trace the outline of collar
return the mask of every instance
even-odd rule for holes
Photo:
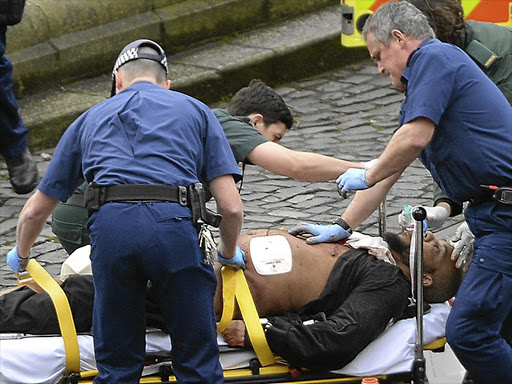
[[[407,89],[408,79],[408,71],[410,63],[414,55],[422,48],[433,43],[438,40],[437,39],[427,38],[427,39],[420,43],[420,44],[416,50],[412,51],[407,60],[406,67],[401,77],[401,81],[405,88],[406,89]]]
[[[155,84],[145,80],[140,80],[142,81],[138,81],[132,84],[128,87],[124,89],[120,92],[120,94],[130,90],[134,91],[135,90],[139,90],[155,86],[155,87],[159,87],[159,86]]]
[[[427,39],[420,43],[420,44],[417,49],[412,52],[411,53],[408,58],[406,66],[408,67],[411,60],[414,54],[420,50],[422,48],[435,42],[437,39],[427,38]]]

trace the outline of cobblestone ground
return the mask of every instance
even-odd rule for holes
[[[365,62],[359,65],[343,68],[310,78],[292,82],[275,87],[293,110],[298,122],[286,135],[281,143],[289,148],[319,153],[349,160],[366,161],[378,157],[385,147],[397,125],[397,117],[403,95],[392,88],[387,77],[379,76],[373,63]],[[344,200],[337,194],[335,182],[308,183],[294,180],[272,174],[255,166],[246,166],[243,187],[241,194],[245,209],[244,229],[265,228],[290,228],[302,222],[331,223],[345,208],[351,199]],[[431,204],[432,192],[432,181],[427,170],[416,160],[404,173],[402,177],[389,193],[385,207],[387,231],[398,231],[397,216],[404,204]],[[15,245],[17,218],[28,196],[16,195],[10,188],[5,162],[0,162],[0,288],[16,285],[15,276],[5,262],[5,255]],[[53,275],[60,273],[60,265],[67,255],[55,238],[48,222],[31,253]],[[377,211],[357,230],[374,235],[379,234],[379,216]],[[53,148],[34,153],[40,172],[44,173],[52,156]],[[223,107],[221,103],[211,107]]]

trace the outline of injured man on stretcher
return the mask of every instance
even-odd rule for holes
[[[386,234],[385,240],[356,233],[344,244],[332,243],[309,245],[301,238],[293,236],[282,230],[252,230],[241,235],[239,242],[247,257],[245,275],[259,316],[268,318],[269,322],[265,327],[267,340],[272,351],[295,366],[313,369],[337,369],[346,365],[393,322],[405,317],[410,302],[411,290],[409,262],[410,231],[398,235]],[[36,293],[28,287],[23,287],[0,296],[0,332],[19,332],[33,334],[59,334],[58,322],[48,294]],[[444,302],[454,296],[463,278],[461,270],[456,268],[450,257],[453,248],[448,242],[439,240],[430,232],[426,232],[424,242],[424,296],[426,301],[432,303]],[[90,332],[94,296],[91,275],[72,275],[63,282],[62,287],[68,298],[78,332]],[[146,316],[148,327],[159,327],[165,331],[157,306],[158,298],[153,296],[150,286],[147,294]],[[224,334],[226,341],[233,346],[247,346],[248,342],[242,323],[233,321]],[[219,319],[222,312],[222,280],[219,272],[215,307]],[[242,320],[239,311],[235,309],[234,319]],[[218,273],[221,266],[216,263],[215,268]]]

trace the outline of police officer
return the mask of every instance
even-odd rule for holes
[[[380,73],[388,76],[395,87],[407,93],[400,110],[398,129],[374,166],[367,170],[350,169],[338,178],[338,186],[341,191],[368,189],[357,194],[343,216],[344,222],[354,228],[364,219],[357,208],[381,200],[406,167],[418,156],[448,197],[456,202],[470,202],[465,212],[465,218],[471,231],[475,236],[474,259],[459,290],[447,324],[446,334],[449,344],[476,383],[512,382],[512,253],[512,200],[505,195],[496,195],[486,186],[512,187],[512,108],[501,91],[460,48],[437,41],[424,15],[410,3],[402,1],[385,3],[368,19],[363,30],[370,56],[376,61]],[[335,235],[343,230],[341,223],[317,229],[326,239],[328,233]]]
[[[26,203],[19,217],[16,247],[7,254],[8,265],[15,271],[19,270],[30,256],[30,249],[52,210],[74,192],[82,177],[90,183],[86,196],[90,218],[88,223],[92,247],[91,259],[94,273],[95,299],[93,326],[96,359],[99,372],[94,383],[138,383],[142,371],[145,349],[144,295],[148,280],[158,294],[158,299],[171,338],[174,369],[179,382],[222,383],[223,375],[219,360],[213,299],[216,287],[216,280],[212,266],[198,246],[198,237],[190,204],[194,197],[192,185],[199,182],[200,175],[208,182],[222,218],[219,229],[218,258],[221,263],[244,267],[243,252],[235,247],[242,224],[242,205],[234,180],[240,173],[220,124],[207,106],[189,96],[168,90],[166,54],[157,43],[144,39],[131,42],[120,53],[113,70],[113,97],[86,111],[66,131],[60,140],[48,169],[36,192]]]
[[[307,181],[319,181],[334,180],[349,168],[360,166],[360,164],[322,155],[316,153],[293,150],[279,144],[286,132],[293,124],[293,117],[287,105],[275,90],[259,80],[252,80],[249,85],[238,90],[229,103],[227,110],[219,109],[212,109],[221,125],[237,162],[241,164],[243,174],[246,165],[256,165],[276,174]],[[87,183],[83,183],[66,203],[59,205],[54,211],[52,217],[52,229],[66,251],[70,254],[78,248],[90,243],[89,236],[86,226],[87,220],[87,215],[83,206],[83,194]],[[238,186],[241,190],[243,179]]]
[[[25,194],[31,192],[37,185],[39,179],[39,175],[36,164],[27,146],[27,141],[28,131],[21,118],[18,112],[18,107],[13,90],[12,64],[4,55],[6,48],[6,33],[8,25],[15,25],[21,21],[25,4],[25,0],[14,0],[0,3],[0,154],[5,158],[11,184],[15,192],[19,194]]]

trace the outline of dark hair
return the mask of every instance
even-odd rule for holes
[[[455,296],[460,286],[461,282],[459,276],[454,276],[446,270],[437,269],[436,271],[431,272],[434,280],[434,284],[428,287],[424,286],[423,290],[425,301],[429,303],[442,303],[446,301]]]
[[[250,82],[248,86],[240,89],[233,97],[229,103],[227,110],[232,116],[249,116],[250,114],[257,113],[262,114],[265,126],[279,121],[284,123],[287,129],[291,128],[293,124],[293,117],[291,112],[282,98],[270,87],[260,80],[255,79]]]
[[[424,271],[431,273],[433,280],[433,284],[429,286],[423,286],[423,292],[425,301],[429,303],[442,303],[455,296],[461,283],[461,275],[454,276],[452,272],[446,269],[439,268],[435,270]],[[384,233],[383,238],[393,252],[398,261],[410,267],[409,262],[409,244],[406,244],[397,234],[391,233]]]
[[[429,23],[435,33],[437,38],[441,41],[461,46],[465,31],[464,12],[460,0],[406,0],[415,6],[426,16]]]

